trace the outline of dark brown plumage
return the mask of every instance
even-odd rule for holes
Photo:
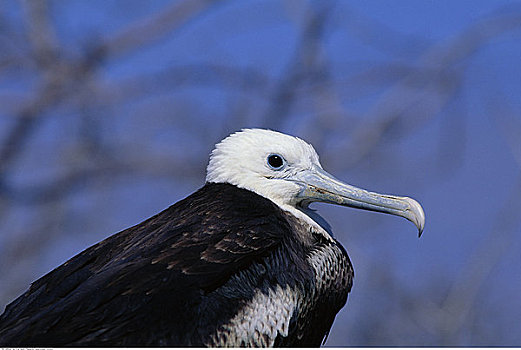
[[[197,192],[144,222],[114,235],[84,251],[32,284],[31,288],[7,307],[0,319],[0,346],[154,346],[255,345],[320,346],[338,310],[344,305],[352,283],[353,271],[346,253],[339,244],[311,231],[270,201],[249,191],[227,184],[207,184]],[[260,294],[278,290],[275,285],[300,303],[290,316],[286,336],[276,332],[274,340],[262,336],[248,344],[226,327],[231,318]],[[318,252],[326,252],[324,274],[317,279],[313,257]],[[267,315],[259,314],[257,322],[262,323]]]

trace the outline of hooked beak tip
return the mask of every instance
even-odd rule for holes
[[[425,214],[420,204],[415,200],[411,198],[405,197],[405,199],[409,205],[407,212],[406,218],[415,224],[418,229],[418,237],[421,237],[425,226]]]

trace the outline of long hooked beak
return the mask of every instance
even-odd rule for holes
[[[298,183],[303,187],[298,197],[299,202],[301,206],[306,207],[313,202],[322,202],[336,204],[351,207],[401,216],[414,223],[418,229],[419,238],[423,231],[425,223],[425,214],[420,204],[412,198],[377,193],[358,188],[342,182],[318,167],[300,173],[290,180]]]

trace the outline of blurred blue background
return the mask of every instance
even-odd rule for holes
[[[395,217],[326,205],[316,205],[348,252],[355,267],[355,282],[346,307],[338,314],[326,346],[402,345],[521,346],[521,1],[478,0],[320,1],[28,1],[0,1],[0,310],[39,277],[87,247],[162,210],[203,185],[208,155],[215,143],[232,132],[247,127],[270,128],[301,137],[315,146],[325,169],[346,182],[375,191],[410,196],[423,203],[427,218],[425,233],[419,240],[412,224]]]

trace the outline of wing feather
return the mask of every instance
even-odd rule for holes
[[[216,290],[234,275],[273,253],[289,233],[290,227],[278,208],[271,202],[251,192],[225,184],[207,184],[197,192],[144,222],[114,235],[87,249],[32,284],[29,290],[8,306],[0,319],[0,345],[6,346],[121,345],[165,345],[161,339],[168,339],[179,344],[193,344],[191,327],[197,319],[202,296]]]

